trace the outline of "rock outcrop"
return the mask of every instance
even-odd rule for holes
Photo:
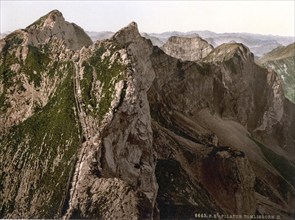
[[[28,43],[33,46],[37,46],[51,40],[51,38],[61,39],[67,48],[74,50],[80,49],[84,46],[88,46],[92,44],[91,38],[86,34],[82,28],[75,24],[67,22],[64,18],[61,12],[54,10],[39,19],[31,25],[26,28],[26,32],[28,32],[29,36]]]
[[[165,53],[171,56],[184,61],[186,60],[190,61],[194,61],[199,60],[205,57],[206,56],[214,49],[212,45],[211,45],[206,41],[199,37],[187,37],[171,36],[167,41],[161,48]]]

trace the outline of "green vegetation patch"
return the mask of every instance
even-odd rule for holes
[[[2,105],[3,107],[5,103],[5,95],[4,94],[0,94],[0,109]]]
[[[0,60],[2,61],[0,67],[0,79],[2,79],[4,83],[4,87],[7,88],[13,86],[13,78],[17,74],[11,70],[11,65],[15,64],[19,64],[21,68],[20,67],[20,72],[24,72],[29,78],[29,81],[32,82],[33,81],[37,87],[41,85],[40,84],[42,77],[40,73],[45,70],[51,60],[49,57],[48,53],[43,52],[38,48],[34,46],[28,45],[28,53],[25,62],[23,62],[16,57],[15,52],[17,47],[23,47],[19,44],[21,44],[23,40],[16,34],[12,34],[14,35],[8,37],[6,41],[6,45],[5,45],[3,50],[0,55]],[[45,45],[44,47],[46,47],[48,51],[48,49]],[[46,49],[41,49],[44,50]]]
[[[3,86],[3,92],[0,96],[0,113],[4,113],[9,106],[8,105],[5,101],[6,93],[7,95],[7,90],[13,86],[15,90],[16,89],[17,89],[15,84],[14,81],[16,74],[15,72],[11,70],[11,65],[15,64],[20,63],[20,62],[15,55],[15,51],[17,47],[21,46],[22,41],[24,40],[18,34],[14,33],[12,33],[5,38],[6,43],[0,54],[0,82]]]
[[[50,61],[50,58],[44,53],[43,53],[36,47],[29,45],[28,48],[29,49],[28,52],[27,57],[25,61],[25,65],[23,67],[24,70],[27,75],[28,75],[31,82],[33,81],[35,86],[38,87],[39,87],[42,79],[42,75],[40,73],[45,70]]]
[[[0,54],[1,65],[0,66],[0,81],[2,80],[4,84],[4,91],[6,87],[7,88],[8,88],[13,85],[13,78],[16,74],[12,71],[11,70],[10,66],[13,64],[20,63],[20,62],[15,55],[15,48],[21,45],[22,40],[19,36],[15,34],[12,34],[6,37],[6,44]]]
[[[34,170],[38,163],[37,172],[42,174],[34,180],[38,182],[35,186],[31,185],[30,194],[26,199],[29,206],[32,201],[32,196],[38,191],[46,199],[43,204],[39,205],[38,216],[32,216],[35,218],[57,218],[60,212],[65,194],[68,190],[68,181],[71,177],[72,169],[74,165],[75,154],[80,144],[79,133],[80,135],[80,129],[74,108],[75,106],[75,100],[73,92],[73,83],[72,76],[74,72],[74,68],[72,63],[63,63],[66,67],[63,73],[66,77],[62,83],[58,88],[56,94],[51,99],[45,107],[22,123],[13,127],[8,135],[0,138],[0,149],[2,155],[6,155],[8,160],[13,158],[17,151],[21,151],[26,156],[21,160],[17,161],[14,172],[19,175],[10,174],[16,186],[19,184],[23,175],[22,170]],[[11,205],[6,205],[6,208],[2,207],[2,215],[8,212],[7,207],[13,206],[16,201],[10,201]],[[59,162],[55,161],[58,156],[62,156]],[[55,166],[54,172],[51,168]],[[2,149],[9,149],[6,152]],[[0,177],[0,182],[4,176]],[[9,166],[8,162],[5,166]]]
[[[109,111],[111,103],[113,99],[113,95],[115,91],[115,84],[122,80],[126,77],[125,73],[127,69],[127,66],[123,65],[119,62],[120,56],[117,51],[121,48],[117,45],[113,45],[104,46],[100,46],[88,60],[83,63],[84,68],[84,75],[81,81],[81,86],[83,98],[86,106],[91,105],[93,109],[93,112],[90,112],[93,114],[101,120],[102,120],[105,114]],[[95,92],[93,87],[94,79],[100,81],[101,91],[101,99],[99,100],[96,99]],[[110,52],[110,56],[108,56],[103,59],[101,57],[108,49]],[[110,58],[115,54],[117,55],[112,63]]]
[[[295,103],[295,53],[293,57],[286,58],[282,60],[279,60],[271,61],[266,65],[272,65],[274,66],[274,70],[281,76],[283,84],[283,88],[286,99],[287,98],[294,103]]]
[[[82,79],[80,84],[82,89],[82,92],[83,100],[86,105],[90,105],[94,107],[96,107],[97,103],[94,95],[92,91],[93,75],[93,67],[91,66],[86,62],[83,63],[84,69],[83,79]]]
[[[5,37],[5,41],[6,43],[3,49],[2,48],[2,53],[5,54],[6,54],[12,49],[17,47],[21,45],[23,41],[22,37],[18,34],[16,33],[13,33],[9,34],[9,35]]]
[[[0,109],[1,113],[5,113],[8,107],[8,103],[5,102],[5,97],[14,92],[15,91],[24,92],[25,89],[21,80],[18,74],[22,73],[26,75],[29,82],[34,83],[35,87],[40,87],[42,79],[45,75],[41,72],[46,73],[48,69],[50,69],[48,73],[49,77],[53,77],[57,71],[58,67],[58,61],[52,63],[48,53],[44,52],[45,50],[49,50],[49,45],[42,45],[40,49],[34,46],[28,45],[28,53],[25,61],[20,60],[16,56],[16,52],[18,48],[23,49],[21,44],[23,40],[19,34],[14,33],[5,38],[6,44],[0,55],[0,81],[3,85],[3,92],[0,96]],[[12,69],[12,65],[19,65],[19,69],[18,72]]]

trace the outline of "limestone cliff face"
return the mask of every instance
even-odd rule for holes
[[[254,63],[253,56],[248,48],[240,44],[224,44],[212,51],[204,60],[207,63],[212,63],[216,64],[221,63],[221,68],[225,70],[222,74],[220,80],[221,86],[215,85],[220,92],[218,96],[219,101],[214,103],[217,111],[224,117],[235,118],[250,131],[252,131],[263,139],[265,137],[266,144],[281,148],[292,154],[295,152],[294,144],[292,143],[295,138],[295,133],[286,132],[285,128],[291,132],[294,121],[294,107],[291,107],[289,101],[285,99],[281,81],[277,74],[271,71],[261,68]],[[221,92],[226,90],[229,89],[230,94]],[[281,134],[276,131],[285,130]],[[236,99],[236,103],[231,101]]]
[[[31,25],[26,28],[26,31],[29,35],[28,39],[28,43],[34,46],[37,46],[53,39],[59,39],[63,40],[63,42],[69,49],[76,50],[80,49],[84,46],[88,46],[92,44],[91,38],[86,34],[82,28],[73,23],[66,22],[62,14],[62,13],[57,10],[54,10],[39,19]]]
[[[205,57],[206,56],[214,49],[212,45],[211,45],[206,41],[199,37],[183,37],[171,36],[167,41],[161,48],[165,53],[171,56],[184,61],[184,60],[193,61],[199,60]]]
[[[109,41],[99,42],[88,48],[81,51],[79,55],[77,82],[77,94],[81,93],[81,108],[79,113],[82,126],[85,140],[82,144],[72,186],[70,201],[70,206],[64,218],[99,218],[108,219],[112,218],[121,219],[131,219],[152,218],[154,210],[157,191],[157,185],[155,175],[155,154],[152,147],[152,138],[151,121],[147,96],[147,91],[151,84],[154,77],[154,73],[148,61],[151,47],[150,42],[140,37],[136,24],[132,23],[127,27],[121,30]],[[85,90],[90,91],[90,98],[87,94]],[[101,67],[105,65],[105,69]]]
[[[168,191],[159,183],[158,205],[167,212],[162,213],[162,217],[171,217],[172,210],[189,210],[189,217],[199,210],[212,210],[207,213],[220,211],[232,213],[254,213],[259,209],[259,213],[278,213],[287,219],[291,217],[286,214],[292,210],[291,202],[284,192],[284,187],[294,199],[294,179],[290,176],[294,174],[294,135],[292,128],[294,121],[294,106],[284,98],[280,81],[276,74],[256,65],[253,59],[253,55],[243,44],[223,44],[214,50],[201,61],[197,62],[183,62],[168,56],[159,49],[155,47],[152,60],[156,75],[154,82],[149,92],[149,99],[153,121],[154,145],[162,164],[175,164],[180,172],[174,172],[167,166],[157,166],[156,170],[157,178],[161,180],[163,175],[170,176],[170,181],[174,185]],[[272,204],[270,209],[266,208],[264,196],[272,198]],[[190,179],[193,183],[183,183],[176,180],[184,178]],[[267,187],[266,174],[272,179]],[[204,199],[201,203],[197,196],[202,193]],[[283,163],[284,169],[278,164]],[[180,213],[175,211],[174,216]],[[261,191],[264,186],[266,191]],[[194,190],[199,188],[198,193]],[[281,187],[276,188],[277,184]]]
[[[66,22],[59,11],[53,11],[24,30],[18,31],[3,39],[1,55],[1,82],[3,86],[1,93],[1,119],[5,121],[1,126],[5,132],[1,133],[0,170],[1,188],[0,216],[7,218],[102,218],[134,219],[151,218],[157,213],[155,202],[157,191],[157,185],[155,175],[155,155],[152,145],[152,134],[147,93],[154,77],[154,72],[148,62],[148,54],[152,52],[150,42],[140,37],[135,23],[118,32],[112,40],[99,42],[89,46],[90,41],[85,41],[86,33],[80,33],[75,37],[72,27],[77,27]],[[18,89],[18,80],[23,77],[31,87],[24,85],[23,89]],[[36,108],[36,100],[42,95],[47,97]],[[23,105],[16,101],[22,96],[27,97]],[[18,105],[11,105],[13,97]],[[61,30],[68,32],[63,34]]]

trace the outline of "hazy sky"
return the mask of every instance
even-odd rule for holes
[[[221,1],[155,1],[93,1],[30,1],[0,0],[1,6],[1,20],[0,32],[12,31],[20,28],[24,28],[36,20],[43,15],[54,9],[60,10],[63,14],[66,20],[77,24],[86,30],[91,31],[116,31],[133,21],[137,21],[140,31],[145,32],[183,31],[200,30],[209,30],[217,32],[246,32],[277,35],[294,36],[295,4],[295,0],[259,1],[251,0],[237,1]]]

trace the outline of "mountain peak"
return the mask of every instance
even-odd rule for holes
[[[65,22],[65,20],[62,13],[58,10],[56,9],[51,11],[45,15],[41,17],[33,23],[26,28],[27,29],[43,28],[46,27],[53,27],[55,22],[59,21],[60,22]]]
[[[292,43],[292,44],[285,46],[279,46],[271,51],[267,53],[262,57],[258,60],[258,63],[262,63],[261,64],[269,61],[278,60],[289,58],[291,58],[295,56],[295,43]]]
[[[58,21],[65,21],[65,20],[62,13],[59,11],[55,9],[56,10],[54,10],[50,12],[46,15],[45,16],[46,19],[44,25],[46,25],[46,24]]]
[[[132,27],[137,29],[138,31],[138,26],[136,22],[132,21],[127,27]]]
[[[76,50],[81,48],[84,46],[88,46],[92,44],[92,41],[89,36],[85,33],[83,29],[76,24],[67,22],[60,11],[54,10],[43,16],[36,21],[25,29],[29,36],[29,44],[39,47],[37,46],[44,43],[49,39],[54,38],[61,40],[63,40],[65,45],[72,50]]]
[[[54,15],[59,16],[63,16],[61,12],[59,10],[55,9],[53,10],[46,15]]]
[[[127,26],[123,28],[116,33],[115,32],[114,36],[111,38],[117,41],[123,45],[127,44],[134,40],[134,39],[141,38],[141,36],[138,29],[137,24],[137,23],[133,21]]]
[[[225,43],[215,48],[205,59],[205,60],[210,62],[219,61],[225,61],[233,58],[234,57],[238,57],[243,60],[247,60],[250,59],[254,61],[254,56],[251,52],[248,47],[247,48],[244,44],[238,43]]]

